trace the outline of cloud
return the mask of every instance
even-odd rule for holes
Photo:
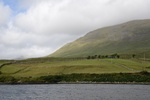
[[[150,0],[93,0],[38,0],[14,0],[18,2],[17,3],[18,7],[14,7],[3,3],[0,3],[0,13],[2,14],[0,17],[0,47],[1,51],[0,58],[15,58],[20,56],[29,57],[35,57],[48,55],[65,44],[74,40],[90,31],[103,27],[112,25],[117,24],[131,20],[140,19],[150,19]],[[16,12],[13,16],[10,14]],[[26,9],[23,12],[22,9]],[[11,8],[16,8],[12,10]],[[5,2],[5,0],[2,1]]]
[[[9,6],[4,6],[3,3],[0,2],[0,15],[1,13],[0,18],[0,27],[4,26],[2,25],[6,25],[6,24],[9,20],[11,13],[11,8],[10,10]]]
[[[119,22],[122,22],[134,19],[149,18],[150,16],[149,12],[150,12],[148,9],[150,4],[149,4],[148,0],[131,0],[133,1],[129,0],[124,1],[120,0],[113,0],[115,1],[110,3],[110,0],[86,0],[82,1],[70,0],[57,0],[52,2],[51,0],[47,0],[43,1],[39,0],[39,4],[38,2],[33,5],[35,6],[31,6],[27,12],[25,13],[18,14],[16,17],[15,24],[16,25],[21,28],[25,31],[30,31],[41,34],[54,34],[58,33],[71,34],[77,34],[85,33],[95,28],[96,27],[97,28],[111,24],[115,24]]]

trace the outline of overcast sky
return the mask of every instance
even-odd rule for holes
[[[45,56],[53,52],[65,44],[74,40],[84,35],[88,32],[105,26],[108,26],[132,20],[141,19],[150,19],[150,0],[0,0],[0,59],[9,59],[23,57],[27,58],[30,57],[36,57]]]

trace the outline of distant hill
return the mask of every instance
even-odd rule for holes
[[[48,55],[51,57],[86,57],[92,55],[109,55],[117,53],[117,54],[124,55],[129,55],[134,54],[138,55],[142,57],[144,53],[147,57],[150,55],[150,21],[149,19],[147,20],[136,20],[113,26],[106,27],[95,30],[88,33],[85,36],[78,39],[73,42],[67,44],[52,54]]]

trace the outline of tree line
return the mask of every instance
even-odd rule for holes
[[[119,56],[116,52],[116,54],[108,55],[100,55],[88,56],[87,59],[98,59],[111,58],[120,58],[120,54]]]
[[[88,56],[87,59],[98,59],[111,58],[120,58],[120,55],[116,53],[117,54],[107,55],[96,55]],[[137,55],[133,54],[132,53],[131,58],[135,58],[136,56]]]

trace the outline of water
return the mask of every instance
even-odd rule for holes
[[[0,100],[150,100],[150,85],[123,85],[105,84],[54,84],[52,85],[0,85]]]

